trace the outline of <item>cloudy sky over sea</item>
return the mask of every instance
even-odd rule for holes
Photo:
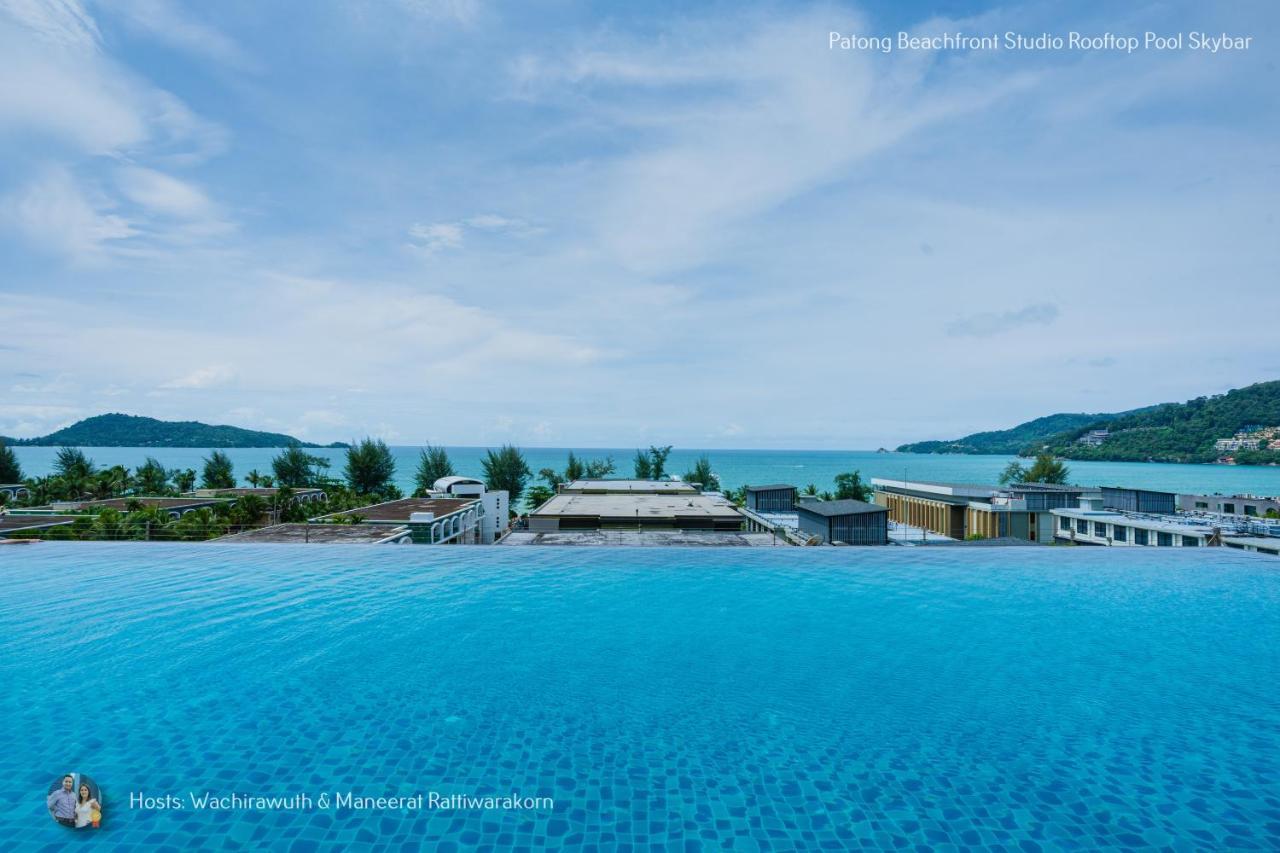
[[[632,446],[650,441],[700,447],[874,447],[1006,426],[1053,411],[1111,411],[1212,393],[1280,376],[1280,103],[1280,8],[1271,3],[1007,4],[492,3],[466,0],[307,3],[0,0],[0,435],[32,436],[107,410],[284,431],[318,442],[374,434],[396,443]],[[1226,33],[1253,38],[1248,51],[833,51],[828,35],[912,33]]]

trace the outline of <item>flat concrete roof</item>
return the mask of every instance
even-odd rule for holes
[[[563,484],[558,491],[562,494],[698,494],[698,488],[690,483],[678,481],[662,481],[627,479],[582,479]]]
[[[802,514],[806,513],[824,517],[836,517],[872,513],[888,513],[888,508],[881,505],[850,499],[809,502],[798,504],[796,508],[797,513]]]
[[[235,497],[248,496],[271,497],[275,495],[281,490],[277,487],[236,487],[238,488],[200,489],[185,493],[185,496],[194,498],[207,497]],[[294,495],[315,494],[323,493],[323,489],[308,487],[292,489]]]
[[[948,539],[929,543],[928,547],[1049,547],[1040,543],[1015,537],[998,537],[994,538],[971,540],[964,540]]]
[[[227,502],[227,498],[201,497],[172,497],[130,496],[97,500],[57,502],[60,506],[64,505],[68,507],[74,505],[77,510],[95,510],[108,508],[126,511],[130,505],[136,503],[142,506],[176,510],[180,509],[208,507]],[[39,507],[30,507],[36,510],[54,510],[53,504]]]
[[[357,508],[324,517],[335,517],[356,515],[368,521],[379,522],[396,522],[407,523],[412,513],[429,512],[440,518],[470,505],[479,503],[477,498],[405,498]]]
[[[689,518],[708,519],[741,519],[743,514],[722,498],[698,494],[665,495],[661,494],[562,494],[555,496],[529,515],[534,518],[557,517],[574,517],[597,518],[607,521],[626,522],[640,520],[676,520]]]
[[[1232,545],[1244,547],[1252,547],[1263,548],[1273,550],[1280,550],[1280,538],[1259,536],[1237,536],[1225,535],[1222,542]]]
[[[1206,536],[1212,534],[1214,526],[1198,518],[1186,518],[1175,516],[1161,516],[1141,514],[1134,514],[1111,510],[1090,510],[1074,508],[1060,508],[1049,511],[1056,516],[1079,520],[1098,521],[1154,531],[1180,534]]]
[[[378,544],[407,537],[409,528],[402,526],[393,527],[383,524],[324,524],[284,523],[221,537],[210,541],[221,543],[245,544],[286,543],[337,544]]]
[[[769,484],[765,485],[748,485],[745,487],[748,492],[774,491],[781,490],[789,490],[796,491],[798,487],[788,484]]]
[[[70,523],[76,520],[77,516],[43,515],[7,515],[0,515],[0,535],[21,530],[37,529]]]
[[[989,499],[1000,489],[996,486],[979,484],[952,483],[922,480],[903,480],[873,477],[871,481],[873,487],[897,489],[945,498],[984,498]]]
[[[553,532],[512,531],[497,544],[507,546],[584,546],[681,547],[790,547],[783,538],[764,533],[664,530],[574,530]]]

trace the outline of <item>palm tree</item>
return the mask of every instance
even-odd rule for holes
[[[249,487],[258,488],[262,478],[260,474],[256,469],[253,469],[244,476],[247,483],[248,481]]]
[[[188,468],[183,470],[175,470],[171,472],[172,479],[176,490],[183,493],[192,491],[195,487],[196,479],[196,472],[192,469]]]
[[[164,495],[168,490],[168,485],[170,474],[158,460],[148,456],[143,465],[137,468],[135,472],[135,483],[138,493],[145,495]]]

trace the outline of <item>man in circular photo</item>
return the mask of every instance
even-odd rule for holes
[[[47,807],[54,820],[60,824],[74,829],[100,828],[101,820],[101,793],[96,783],[85,774],[68,773],[53,782],[47,796]]]

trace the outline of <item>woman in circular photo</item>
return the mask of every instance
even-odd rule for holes
[[[100,828],[102,814],[101,793],[97,784],[87,774],[68,773],[53,782],[47,796],[47,806],[50,814],[56,822],[70,828],[81,829]]]

